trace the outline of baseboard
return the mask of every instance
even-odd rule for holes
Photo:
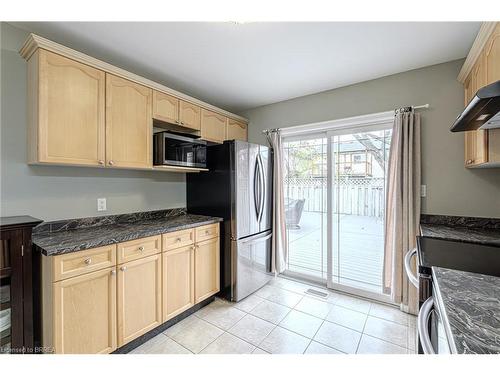
[[[159,334],[163,332],[170,327],[194,313],[207,305],[215,300],[215,296],[213,296],[193,306],[187,310],[176,316],[171,319],[132,341],[117,349],[110,354],[124,354],[128,353]]]

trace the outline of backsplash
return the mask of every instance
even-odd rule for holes
[[[172,209],[167,209],[151,211],[139,212],[124,214],[104,216],[81,218],[45,222],[34,228],[33,233],[37,234],[49,232],[55,232],[94,227],[124,223],[130,223],[145,220],[151,220],[187,214],[186,208],[174,208]]]

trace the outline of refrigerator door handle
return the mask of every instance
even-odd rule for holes
[[[260,223],[262,219],[264,212],[264,206],[266,193],[265,186],[265,182],[264,169],[262,159],[260,153],[258,156],[259,169],[260,175],[259,180],[260,184],[259,195],[260,196],[259,201],[259,213],[258,222]]]
[[[259,222],[260,210],[260,190],[258,194],[257,191],[261,189],[260,188],[261,185],[259,179],[260,181],[260,165],[258,161],[258,157],[257,157],[255,162],[254,175],[253,187],[254,191],[254,206],[257,219],[258,223]]]

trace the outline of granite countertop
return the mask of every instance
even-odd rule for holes
[[[79,219],[48,223],[44,223],[44,228],[34,232],[32,242],[41,250],[42,254],[50,256],[68,253],[117,243],[140,238],[181,230],[222,221],[222,218],[189,214],[182,212],[173,212],[166,211],[156,211],[157,215],[132,214],[93,218]]]
[[[500,247],[500,219],[494,219],[467,217],[448,216],[436,215],[422,215],[420,227],[421,236],[431,238],[453,241],[481,244],[491,246]]]
[[[500,354],[500,278],[498,277],[436,267],[432,267],[433,277],[433,283],[436,291],[435,300],[439,312],[442,318],[449,345],[452,353],[465,354]]]

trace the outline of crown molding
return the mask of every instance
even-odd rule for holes
[[[496,25],[496,22],[483,22],[477,35],[470,50],[462,67],[457,78],[458,82],[464,83],[466,79],[480,55],[488,39],[492,33]]]
[[[217,107],[153,81],[125,70],[62,45],[32,33],[29,36],[19,51],[20,55],[28,61],[35,51],[40,48],[63,56],[106,72],[123,78],[184,100],[199,106],[203,108],[237,120],[242,121],[248,124],[248,119],[238,115]]]

